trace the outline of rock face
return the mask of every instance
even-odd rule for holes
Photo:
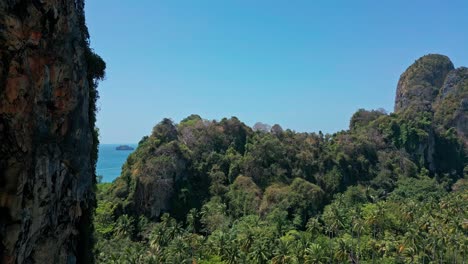
[[[434,115],[434,125],[446,129],[455,128],[458,134],[465,142],[468,146],[468,68],[462,67],[455,69],[452,63],[448,57],[442,55],[430,54],[420,58],[402,74],[398,83],[395,105],[395,112],[406,112],[410,115],[425,111]]]
[[[171,203],[171,199],[174,193],[175,183],[184,177],[186,172],[186,162],[184,159],[180,149],[174,142],[160,147],[152,154],[157,158],[153,158],[147,161],[141,169],[141,176],[136,178],[136,185],[133,199],[134,201],[135,211],[140,214],[147,213],[151,218],[158,217],[162,212],[166,212],[170,209]]]
[[[0,263],[63,263],[90,262],[90,220],[95,201],[93,193],[96,137],[94,133],[95,88],[94,75],[90,70],[97,67],[88,63],[93,56],[88,47],[82,0],[69,1],[51,0],[6,0],[0,2],[0,199]]]
[[[187,161],[184,159],[182,151],[174,140],[161,146],[154,148],[150,147],[148,148],[142,147],[138,148],[136,152],[130,156],[123,168],[122,172],[124,176],[117,179],[114,187],[118,196],[125,199],[129,202],[126,207],[126,211],[129,212],[146,215],[151,218],[157,218],[164,212],[168,212],[171,208],[171,201],[173,197],[176,183],[186,176]],[[145,158],[137,160],[135,164],[132,163],[132,157],[136,154]],[[148,145],[149,141],[139,145]]]
[[[413,64],[402,74],[398,83],[395,104],[395,112],[402,115],[404,118],[412,120],[418,116],[423,115],[431,122],[426,142],[421,142],[419,149],[420,155],[423,155],[428,162],[428,166],[430,170],[437,170],[434,158],[444,152],[444,144],[438,143],[442,147],[437,147],[437,141],[436,134],[451,130],[455,130],[458,137],[468,148],[468,69],[464,67],[455,69],[453,64],[448,57],[442,55],[430,54],[420,58]]]
[[[431,106],[438,94],[449,72],[454,69],[454,66],[448,57],[442,55],[430,54],[420,58],[413,64],[402,74],[398,83],[394,108],[395,112],[401,112],[411,108],[411,111],[427,111],[431,109]]]
[[[468,140],[468,68],[464,67],[457,68],[449,73],[441,89],[438,97],[433,106],[435,113],[434,112],[436,122],[446,128],[450,128],[452,127],[456,129],[458,135],[460,135],[467,144]]]

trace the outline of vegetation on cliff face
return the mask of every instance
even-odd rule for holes
[[[401,79],[407,79],[411,76],[424,76],[421,86],[412,78],[410,92],[405,92],[396,100],[410,103],[391,115],[382,110],[359,110],[351,118],[350,129],[333,134],[299,133],[273,125],[258,124],[252,129],[234,117],[217,121],[205,120],[195,114],[176,124],[166,118],[155,126],[151,135],[143,138],[123,167],[121,176],[112,183],[99,185],[96,219],[96,258],[103,263],[407,263],[460,263],[467,259],[468,245],[468,171],[465,142],[462,134],[465,130],[451,127],[457,123],[457,114],[446,117],[437,113],[444,110],[446,104],[463,105],[466,83],[461,76],[455,80],[439,80],[440,75],[460,76],[460,68],[445,74],[445,69],[454,68],[445,56],[431,55],[417,61]],[[436,113],[430,108],[418,107],[415,89],[433,89],[439,85],[445,89],[444,96],[437,92],[431,99]],[[433,57],[444,64],[443,69],[423,66]],[[448,109],[462,116],[467,112]],[[421,63],[423,74],[417,72]],[[435,76],[436,82],[427,76]]]
[[[99,130],[96,125],[97,103],[99,96],[98,87],[99,81],[103,80],[105,76],[105,72],[106,64],[102,58],[91,49],[88,41],[87,40],[85,51],[85,57],[88,68],[87,72],[87,76],[89,87],[89,99],[88,116],[91,128],[92,128],[92,141],[90,157],[90,163],[92,171],[92,177],[93,185],[97,184],[97,178],[96,169],[98,158],[99,134]],[[79,260],[84,263],[94,263],[94,257],[92,251],[95,242],[94,239],[94,231],[93,220],[94,210],[97,204],[93,197],[93,201],[89,200],[91,205],[84,215],[85,216],[80,227],[80,239],[78,243],[78,253],[83,259]],[[94,191],[96,191],[95,186],[93,186]]]
[[[461,136],[466,144],[468,141],[468,68],[464,67],[459,68],[450,72],[447,76],[436,101],[433,105],[435,123],[439,124],[442,127],[447,129],[452,128],[456,130],[458,135]]]
[[[421,57],[402,74],[398,84],[395,103],[395,111],[407,111],[405,110],[427,111],[431,109],[431,105],[435,100],[445,80],[448,73],[454,69],[454,65],[447,56],[432,54]]]

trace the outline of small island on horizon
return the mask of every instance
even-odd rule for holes
[[[126,145],[121,145],[117,147],[116,146],[116,150],[125,150],[123,151],[128,150],[134,150],[134,148],[130,146]]]

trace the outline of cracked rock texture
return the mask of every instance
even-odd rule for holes
[[[1,0],[0,5],[0,227],[0,263],[80,263],[89,262],[90,242],[90,217],[95,202],[93,193],[94,175],[93,148],[96,144],[93,140],[94,120],[90,121],[90,93],[92,86],[89,79],[86,57],[88,33],[84,25],[83,0]]]

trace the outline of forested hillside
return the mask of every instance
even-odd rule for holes
[[[468,169],[466,156],[468,124],[468,68],[455,68],[447,57],[440,55],[428,55],[419,59],[403,73],[398,84],[395,112],[389,114],[382,110],[359,110],[351,117],[349,129],[332,134],[295,132],[277,125],[271,126],[257,124],[252,129],[234,117],[215,121],[206,120],[197,115],[191,115],[177,124],[166,118],[156,125],[150,135],[143,138],[122,169],[121,176],[112,183],[100,184],[98,188],[98,205],[95,217],[96,258],[99,263],[465,263],[468,257]]]

